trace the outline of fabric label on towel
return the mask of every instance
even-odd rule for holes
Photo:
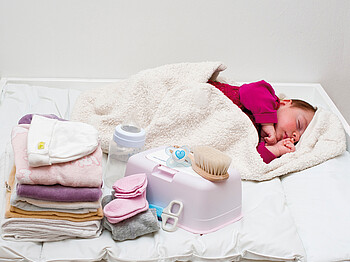
[[[40,150],[45,148],[45,142],[39,142],[38,145],[38,149]]]

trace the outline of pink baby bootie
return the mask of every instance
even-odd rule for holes
[[[147,178],[146,174],[142,173],[138,174],[136,174],[125,177],[116,181],[112,187],[115,191],[115,192],[114,196],[118,198],[132,198],[140,195],[144,193],[146,189],[147,185]]]
[[[132,198],[127,198],[125,199],[121,198],[115,199],[108,203],[104,208],[104,213],[107,219],[110,223],[117,223],[121,221],[131,217],[139,213],[147,210],[149,206],[147,201],[145,197],[145,195],[139,195],[139,196]]]
[[[146,211],[149,207],[146,197],[147,178],[146,174],[142,173],[125,177],[121,179],[116,181],[113,186],[115,192],[114,196],[117,198],[107,204],[104,208],[104,214],[110,223],[117,223],[121,221],[131,217],[141,212]]]

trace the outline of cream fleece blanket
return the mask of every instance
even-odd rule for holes
[[[147,131],[146,145],[147,149],[163,145],[185,145],[192,146],[201,144],[212,146],[226,153],[233,158],[232,165],[240,171],[242,179],[261,181],[269,179],[313,166],[344,152],[346,145],[345,134],[340,121],[334,114],[324,110],[318,110],[312,122],[298,145],[296,152],[283,155],[269,164],[265,164],[256,150],[258,135],[249,118],[220,91],[206,82],[216,79],[221,71],[227,68],[219,62],[204,62],[202,63],[184,63],[167,65],[152,69],[145,70],[129,78],[116,83],[112,85],[83,92],[77,100],[72,113],[72,120],[85,122],[94,126],[99,130],[103,152],[108,152],[108,143],[117,124],[131,122],[143,127]]]

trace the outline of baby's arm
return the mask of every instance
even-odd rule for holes
[[[295,151],[295,147],[292,139],[291,138],[287,138],[282,140],[273,145],[267,145],[266,148],[277,157],[287,153],[293,152]]]
[[[279,99],[275,94],[273,87],[268,83],[262,80],[257,82],[242,85],[239,89],[239,97],[241,104],[253,114],[255,122],[260,124],[265,123],[277,123],[277,110],[280,104]]]

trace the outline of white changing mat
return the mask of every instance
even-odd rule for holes
[[[162,230],[156,233],[141,237],[135,240],[120,242],[115,242],[106,230],[99,239],[83,240],[68,240],[52,243],[43,243],[43,256],[45,261],[66,260],[70,259],[77,260],[84,258],[89,261],[98,258],[116,259],[120,261],[210,261],[238,261],[242,258],[275,261],[297,261],[305,256],[303,247],[296,230],[293,219],[288,209],[285,205],[284,193],[279,178],[263,183],[243,182],[243,219],[238,222],[229,225],[213,233],[203,235],[193,234],[179,228],[174,232],[169,233]],[[69,246],[69,251],[65,248]]]
[[[300,236],[303,240],[304,246],[308,255],[308,261],[328,262],[331,261],[350,261],[350,209],[349,205],[350,201],[350,153],[347,151],[339,157],[332,159],[312,168],[302,171],[297,175],[290,175],[283,178],[282,183],[285,193],[288,206],[293,216]]]
[[[121,242],[115,242],[108,231],[104,231],[100,237],[95,239],[76,239],[45,243],[15,242],[0,240],[0,261],[22,260],[35,261],[96,261],[101,259],[125,261],[240,261],[245,259],[252,260],[285,261],[307,261],[320,261],[321,256],[330,261],[336,261],[350,259],[349,252],[339,243],[349,244],[350,240],[345,233],[350,224],[349,220],[335,220],[331,216],[327,219],[330,209],[334,213],[337,209],[332,201],[327,202],[328,195],[333,195],[332,200],[337,199],[339,207],[346,207],[350,201],[349,193],[344,192],[348,187],[339,187],[344,183],[343,179],[348,172],[346,162],[349,158],[349,153],[318,166],[308,169],[296,175],[290,175],[282,179],[276,178],[270,181],[260,182],[243,181],[243,219],[222,229],[212,233],[203,235],[192,234],[179,228],[174,232],[161,231],[132,240]],[[9,167],[12,163],[9,155],[3,153],[10,140],[11,127],[16,124],[19,118],[28,113],[52,113],[64,118],[69,118],[71,107],[80,91],[70,89],[60,89],[12,84],[8,84],[5,89],[2,98],[0,112],[0,119],[2,124],[0,141],[3,165]],[[327,176],[327,179],[333,179],[334,185],[325,192],[327,182],[317,191],[310,191],[306,190],[300,195],[300,188],[313,190],[316,185],[321,185],[325,175],[319,175],[321,168],[328,164],[328,170],[336,170],[337,174]],[[325,242],[321,240],[322,232],[320,228],[315,226],[316,219],[320,219],[318,225],[333,231],[330,240]],[[8,172],[5,167],[0,170],[2,184]],[[318,205],[311,202],[315,197],[319,198]],[[2,200],[6,190],[1,187]],[[338,194],[347,198],[335,198]],[[3,200],[1,210],[3,220]],[[341,211],[334,214],[345,215]],[[325,230],[325,239],[329,231]],[[311,210],[307,209],[312,203]],[[334,225],[335,221],[340,225]]]
[[[3,240],[0,236],[0,261],[21,261],[25,258],[29,261],[40,261],[42,247],[42,243],[26,242],[21,242],[9,241]],[[0,157],[0,181],[1,185],[0,190],[0,209],[0,225],[4,217],[5,195],[6,193],[5,180],[10,172],[13,164],[13,157],[10,152],[11,148],[9,142],[6,147],[0,149],[5,152],[3,152]]]

